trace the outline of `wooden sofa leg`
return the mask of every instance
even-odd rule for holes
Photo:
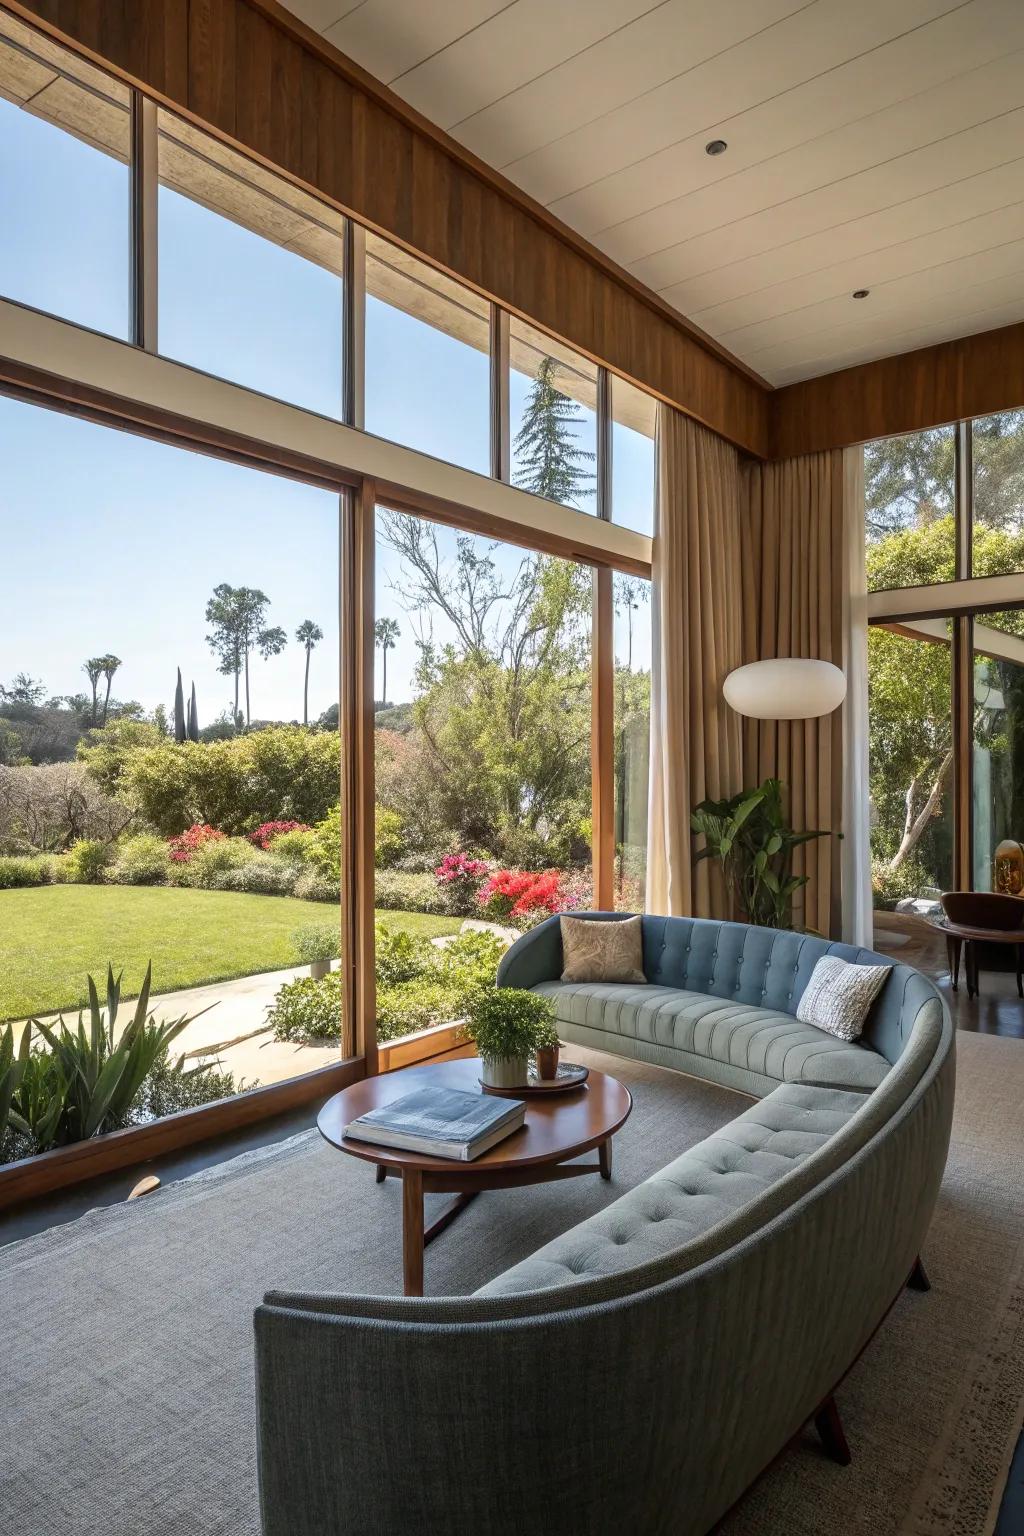
[[[851,1462],[851,1455],[834,1397],[830,1395],[819,1407],[814,1416],[814,1424],[827,1455],[839,1465],[846,1466]]]
[[[916,1259],[907,1282],[908,1288],[925,1293],[931,1289],[930,1282],[919,1255]]]

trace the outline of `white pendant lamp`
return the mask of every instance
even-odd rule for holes
[[[815,718],[829,714],[842,703],[846,692],[846,680],[842,671],[831,663],[817,659],[799,658],[774,658],[747,664],[731,672],[724,681],[723,690],[726,701],[738,713],[747,717],[768,720],[786,720]]]

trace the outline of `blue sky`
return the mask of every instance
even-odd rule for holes
[[[214,718],[230,701],[231,683],[218,675],[205,639],[204,606],[216,582],[262,587],[271,601],[267,619],[292,633],[302,618],[313,618],[326,632],[311,669],[310,710],[314,715],[337,699],[337,499],[327,492],[0,398],[0,511],[7,578],[17,592],[16,621],[0,629],[0,682],[23,670],[43,678],[52,694],[85,690],[84,657],[109,650],[124,658],[114,691],[151,707],[172,700],[176,667],[196,682],[202,724]],[[160,194],[159,336],[166,355],[331,416],[341,412],[341,279],[164,188]],[[123,338],[128,330],[129,185],[127,167],[0,99],[0,204],[5,235],[0,245],[0,293]],[[485,356],[371,297],[367,311],[366,429],[484,473],[488,467],[488,361]],[[616,425],[612,445],[617,521],[649,532],[654,448],[648,439]],[[281,656],[253,666],[253,715],[301,719],[303,653],[293,641]],[[392,591],[386,551],[378,587],[380,611],[398,617],[403,636],[388,660],[390,698],[410,696],[416,626]],[[642,612],[634,642],[634,665],[649,664],[649,610]],[[510,384],[514,436],[530,381],[514,373]],[[518,564],[520,550],[499,550],[502,565]],[[593,416],[587,414],[585,447],[593,446]],[[445,530],[442,545],[453,552],[455,535]]]

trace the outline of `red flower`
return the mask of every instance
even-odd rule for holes
[[[284,833],[294,831],[309,831],[308,825],[294,820],[280,820],[267,822],[259,826],[253,833],[249,834],[249,841],[262,850],[266,851],[272,839]]]
[[[198,850],[207,842],[224,839],[226,834],[206,824],[200,823],[194,825],[178,836],[168,840],[169,857],[173,862],[187,863]]]

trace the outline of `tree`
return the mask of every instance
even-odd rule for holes
[[[174,703],[174,734],[176,744],[183,744],[187,738],[183,685],[180,667],[178,667]]]
[[[245,722],[247,729],[251,722],[249,656],[255,649],[264,660],[283,651],[288,640],[281,627],[264,627],[264,620],[270,600],[261,590],[221,583],[217,585],[206,607],[206,619],[213,627],[206,640],[217,659],[219,672],[234,679],[234,718],[238,718],[240,677],[244,672],[245,686]]]
[[[306,619],[298,627],[295,634],[296,641],[305,647],[305,663],[303,709],[303,724],[308,727],[308,689],[311,651],[323,638],[323,630],[311,620]]]
[[[41,704],[47,693],[46,687],[42,680],[35,678],[24,672],[19,672],[6,687],[0,685],[0,698],[7,703],[36,706]]]
[[[92,696],[91,724],[94,728],[98,722],[98,689],[99,681],[103,673],[104,657],[99,656],[87,659],[83,665],[83,669],[87,675],[91,686]]]
[[[575,564],[532,554],[503,569],[495,557],[499,546],[459,535],[454,558],[443,559],[434,526],[414,518],[382,513],[382,536],[401,559],[393,584],[407,613],[422,615],[412,731],[401,740],[401,769],[382,764],[387,785],[380,802],[400,813],[423,844],[441,839],[488,850],[521,865],[567,862],[585,856],[589,834],[590,670],[590,574]],[[437,644],[429,627],[435,618],[444,618],[453,638]]]
[[[110,699],[111,689],[113,678],[121,664],[121,659],[110,652],[95,660],[99,660],[101,672],[106,682],[106,687],[101,720],[101,725],[106,726]]]
[[[555,379],[564,368],[555,358],[543,357],[531,389],[514,446],[519,463],[513,480],[517,486],[563,504],[594,495],[595,476],[587,466],[595,462],[595,454],[580,447],[578,429],[583,420],[579,404],[556,387]]]
[[[627,621],[627,649],[626,672],[632,672],[632,666],[634,614],[650,599],[650,583],[641,578],[617,574],[614,580],[614,599],[616,612],[625,614]]]
[[[400,635],[400,629],[396,620],[389,617],[384,617],[377,620],[374,627],[375,642],[382,650],[383,671],[382,676],[382,708],[387,708],[387,658],[388,650],[394,648]]]
[[[187,736],[190,741],[196,742],[200,741],[196,689],[193,680],[191,687],[191,692],[188,712],[187,727]]]

